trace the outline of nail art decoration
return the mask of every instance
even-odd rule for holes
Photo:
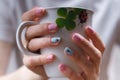
[[[67,46],[64,50],[64,52],[70,55],[73,55],[74,54],[73,50],[72,50],[68,47]]]
[[[59,37],[53,37],[51,40],[52,43],[59,43],[61,40],[61,38]]]

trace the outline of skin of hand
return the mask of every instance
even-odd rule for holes
[[[82,72],[77,72],[73,71],[70,67],[66,65],[61,63],[58,67],[59,70],[67,77],[71,80],[97,80],[97,79],[99,75],[99,71],[100,63],[103,53],[105,49],[105,46],[102,41],[98,35],[91,27],[87,26],[86,25],[85,32],[86,38],[81,35],[77,33],[74,33],[71,37],[71,38],[76,45],[77,46],[81,49],[82,49],[82,54],[79,54],[79,52],[75,51],[74,48],[68,48],[71,50],[72,54],[68,52],[65,52],[65,56],[66,55],[72,60],[76,63],[76,65],[82,69]],[[28,41],[28,46],[27,46],[30,51],[36,51],[42,48],[53,46],[58,46],[59,44],[59,42],[55,43],[52,43],[52,37],[40,37],[49,34],[54,34],[58,29],[56,25],[57,24],[49,23],[45,23],[43,24],[33,25],[28,27],[26,33],[26,38],[29,42]],[[48,55],[30,56],[26,56],[25,54],[23,61],[25,65],[26,66],[31,70],[36,73],[46,78],[47,80],[47,77],[43,68],[43,65],[54,61],[55,59],[55,55],[51,54],[52,55]],[[46,12],[45,9],[41,8],[35,8],[25,13],[22,18],[24,22],[25,21],[30,20],[34,21],[38,21],[44,16]]]
[[[104,54],[105,46],[104,44],[98,35],[90,26],[86,26],[85,30],[86,38],[81,35],[77,33],[75,33],[72,35],[72,39],[73,41],[76,45],[77,46],[82,49],[82,53],[80,54],[78,54],[80,53],[71,48],[69,48],[72,53],[73,54],[66,52],[65,51],[65,55],[66,55],[77,64],[80,68],[81,70],[82,68],[82,72],[77,72],[73,71],[70,67],[65,65],[66,64],[60,64],[59,66],[59,70],[67,77],[71,80],[98,80],[99,74],[100,62],[102,58],[103,52]]]
[[[4,75],[6,68],[7,65],[9,60],[8,60],[10,56],[10,53],[12,46],[11,44],[3,41],[0,41],[0,63],[1,63],[0,70],[0,80],[47,80],[47,77],[42,66],[44,64],[49,63],[53,61],[54,61],[55,57],[55,56],[51,54],[52,55],[44,55],[36,56],[30,57],[32,56],[26,56],[25,54],[23,61],[25,65],[26,66],[23,66],[19,69],[12,73],[7,75]],[[27,21],[29,20],[33,21],[37,21],[45,14],[45,10],[40,8],[35,8],[31,10],[25,13],[24,13],[22,17],[23,21]],[[56,30],[51,33],[53,33],[57,31],[57,27]],[[44,25],[46,25],[46,26],[50,23]],[[1,61],[4,61],[4,63],[2,62]],[[53,44],[56,45],[58,44]],[[5,55],[2,54],[4,53]]]
[[[0,41],[0,63],[1,63],[0,70],[0,80],[47,80],[47,77],[42,66],[44,64],[49,63],[53,61],[54,61],[55,57],[55,56],[51,54],[52,55],[44,55],[36,56],[30,57],[32,56],[26,56],[25,54],[23,61],[25,65],[26,66],[23,66],[19,69],[12,73],[7,75],[4,75],[8,61],[10,54],[9,54],[11,50],[12,46],[12,45],[6,42],[2,41]],[[29,20],[34,21],[38,21],[44,14],[45,16],[45,10],[41,8],[35,8],[23,14],[22,19],[23,21],[27,21]],[[44,25],[46,25],[46,26],[50,23]],[[4,61],[4,63],[2,62],[1,61]],[[54,30],[53,34],[55,32]],[[5,53],[5,55],[2,54]]]
[[[41,37],[42,36],[49,34],[55,34],[53,33],[57,32],[58,29],[56,24],[50,23],[44,23],[42,24],[32,25],[27,28],[26,33],[26,40],[29,41],[29,44],[27,44],[28,49],[33,52],[42,48],[53,46],[55,46],[59,45],[59,42],[53,43],[55,42],[52,42],[53,37]],[[49,55],[44,55],[30,56],[24,55],[23,62],[26,67],[36,74],[38,74],[43,77],[44,80],[47,80],[47,77],[44,70],[43,65],[54,61],[55,59],[55,55],[53,55],[52,53]],[[24,21],[34,21],[38,22],[42,17],[44,17],[46,12],[45,9],[41,8],[33,8],[32,10],[28,11],[23,14],[22,19]],[[40,36],[41,38],[39,38]]]

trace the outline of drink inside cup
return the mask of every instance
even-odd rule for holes
[[[80,55],[82,50],[75,45],[72,41],[71,37],[73,33],[78,33],[84,36],[85,38],[84,31],[86,25],[90,25],[91,27],[92,20],[92,16],[93,12],[90,10],[81,8],[65,7],[58,7],[56,8],[48,8],[46,9],[47,13],[45,17],[44,17],[40,20],[40,24],[43,23],[54,23],[58,25],[59,29],[57,33],[49,35],[45,35],[47,36],[56,37],[61,37],[62,40],[59,46],[46,48],[40,50],[41,52],[39,53],[44,54],[55,54],[56,58],[57,59],[53,62],[49,64],[44,65],[45,71],[48,77],[51,78],[55,78],[56,80],[60,80],[61,77],[61,80],[66,80],[65,76],[58,70],[58,65],[61,63],[65,64],[70,67],[74,70],[80,72],[81,72],[81,69],[71,60],[64,54],[64,49],[67,47],[71,48],[75,50],[76,50]],[[18,46],[22,53],[26,53],[26,55],[33,55],[35,54],[31,52],[24,48],[22,44],[21,38],[22,32],[25,27],[29,25],[32,25],[37,24],[36,22],[32,21],[28,21],[21,23],[18,28],[16,36],[16,39]]]

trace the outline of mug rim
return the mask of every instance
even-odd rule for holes
[[[94,10],[82,7],[63,7],[57,6],[59,7],[43,7],[47,10],[60,8],[78,8],[85,9],[93,13],[94,13]]]

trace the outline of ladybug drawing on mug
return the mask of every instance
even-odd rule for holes
[[[84,11],[81,11],[79,15],[79,19],[81,24],[86,23],[86,22],[88,18],[88,14],[86,10],[82,10]]]

